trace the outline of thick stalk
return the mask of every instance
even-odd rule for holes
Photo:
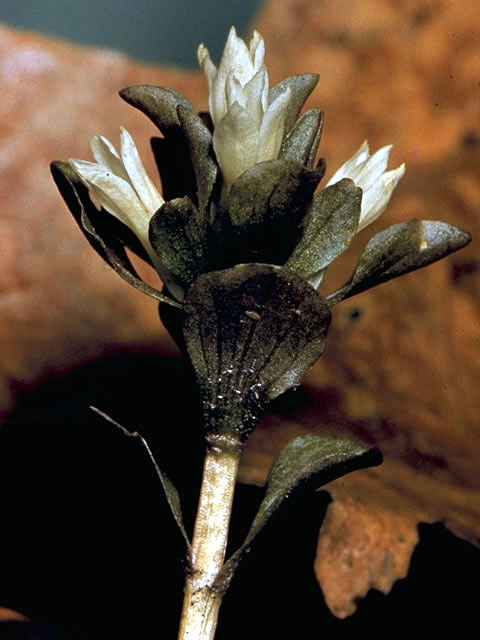
[[[223,595],[212,588],[215,579],[223,565],[225,556],[231,510],[240,453],[238,447],[232,447],[230,443],[218,442],[208,448],[205,459],[203,476],[199,502],[192,543],[192,570],[186,578],[185,593],[178,640],[213,640],[215,633],[219,610]]]

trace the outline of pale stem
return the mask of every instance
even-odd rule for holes
[[[224,447],[220,446],[209,447],[205,458],[202,484],[192,543],[192,570],[186,579],[184,601],[178,640],[213,640],[215,633],[219,611],[223,594],[212,588],[215,580],[224,562],[232,504],[239,459],[239,451],[229,447]]]

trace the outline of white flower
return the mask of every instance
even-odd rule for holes
[[[70,158],[70,163],[80,177],[87,188],[92,192],[99,204],[129,227],[139,239],[155,266],[158,266],[158,258],[149,241],[148,232],[150,219],[164,202],[162,197],[148,176],[142,163],[134,142],[127,130],[122,127],[120,135],[121,151],[120,156],[112,143],[103,136],[93,136],[90,146],[96,163]]]
[[[262,36],[255,31],[248,48],[244,41],[236,35],[235,27],[232,27],[218,69],[212,62],[208,51],[202,43],[199,47],[198,55],[199,62],[208,82],[209,92],[209,107],[214,126],[213,145],[226,184],[231,185],[239,175],[257,163],[276,158],[279,152],[283,137],[287,105],[290,99],[290,88],[285,89],[270,105],[268,101],[269,89],[269,78],[264,62],[265,48]]]
[[[361,209],[358,232],[379,217],[385,209],[395,188],[405,171],[404,163],[396,169],[389,171],[385,171],[392,145],[384,146],[370,157],[368,142],[364,141],[356,153],[346,162],[341,166],[329,181],[327,186],[334,184],[345,177],[353,180],[356,186],[363,190]]]

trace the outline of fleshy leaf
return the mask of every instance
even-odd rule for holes
[[[317,109],[312,109],[303,114],[295,124],[284,140],[279,154],[279,158],[289,161],[299,162],[307,167],[312,168],[320,141],[323,125],[323,112]]]
[[[329,264],[348,248],[357,231],[361,208],[362,191],[350,179],[344,179],[321,191],[314,199],[314,203],[306,223],[306,227],[301,239],[285,266],[294,271],[306,279],[314,286],[318,286],[317,278]]]
[[[199,115],[179,104],[178,111],[178,116],[189,147],[192,162],[196,178],[199,208],[200,212],[207,215],[208,219],[212,219],[209,213],[210,198],[217,179],[218,171],[218,167],[213,149],[212,136],[210,132]]]
[[[353,442],[328,436],[307,435],[298,437],[288,443],[280,452],[271,467],[267,481],[265,496],[243,544],[229,559],[218,577],[219,587],[223,589],[227,587],[236,568],[244,555],[249,549],[256,536],[265,526],[271,517],[294,491],[306,486],[317,489],[325,484],[356,470],[381,464],[382,460],[382,453],[376,448],[367,450]]]
[[[163,268],[161,275],[166,286],[177,298],[181,299],[184,293],[199,274],[207,270],[207,263],[206,228],[205,223],[201,218],[198,211],[188,197],[185,197],[166,202],[151,219],[149,230],[149,238],[153,248],[159,257]]]
[[[185,297],[183,331],[187,350],[195,370],[203,406],[206,436],[226,436],[238,442],[246,440],[262,413],[266,403],[297,383],[323,352],[331,315],[321,297],[309,284],[295,274],[273,265],[247,264],[224,270],[201,275],[194,283]]]
[[[169,88],[146,85],[127,87],[120,91],[120,95],[126,102],[142,111],[158,128],[165,135],[173,128],[178,128],[180,124],[177,112],[177,107],[181,104],[184,108],[194,111],[192,104],[181,93]]]
[[[286,78],[270,89],[268,99],[269,105],[289,87],[291,92],[290,100],[287,109],[287,113],[285,121],[285,136],[291,130],[295,123],[302,107],[310,94],[318,83],[319,77],[317,74],[304,74],[300,75],[292,76]]]
[[[382,283],[428,265],[462,248],[472,240],[469,233],[453,225],[438,221],[420,220],[414,219],[409,222],[394,225],[373,236],[366,246],[362,254],[352,277],[348,283],[326,298],[330,307],[342,300]]]
[[[232,245],[227,244],[225,252],[228,266],[244,262],[262,262],[274,264],[283,264],[288,259],[299,239],[303,229],[303,221],[312,203],[314,191],[322,175],[321,169],[312,171],[299,164],[277,159],[257,164],[239,177],[232,186],[227,204],[229,217],[231,221]]]
[[[77,223],[91,245],[99,254],[123,279],[136,288],[159,301],[176,307],[180,305],[140,279],[126,253],[125,248],[125,242],[112,232],[111,216],[105,210],[98,211],[90,199],[88,191],[70,164],[61,162],[54,162],[51,166],[52,175],[60,192]],[[120,222],[114,224],[119,228]]]
[[[147,85],[129,87],[120,91],[120,96],[128,103],[142,111],[159,129],[165,135],[163,139],[153,138],[152,147],[162,182],[164,200],[168,200],[187,195],[196,204],[197,198],[197,189],[194,170],[191,161],[187,142],[176,111],[179,106],[193,113],[194,109],[190,102],[180,93],[172,89]]]

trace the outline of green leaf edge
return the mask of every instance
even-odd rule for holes
[[[160,302],[179,308],[181,305],[142,280],[136,272],[127,255],[123,244],[112,239],[108,245],[95,230],[85,210],[79,191],[84,190],[87,198],[87,190],[82,183],[69,163],[57,161],[51,163],[51,170],[53,178],[65,202],[90,244],[108,265],[130,285]]]
[[[366,449],[357,444],[350,441],[329,436],[319,436],[311,434],[292,439],[280,452],[274,460],[267,479],[265,495],[243,543],[228,559],[217,577],[214,586],[220,592],[224,592],[228,587],[239,564],[246,553],[248,553],[257,535],[264,529],[271,517],[292,493],[299,490],[303,486],[310,486],[314,483],[316,489],[351,472],[369,467],[380,465],[384,459],[378,448]],[[344,455],[344,459],[337,459],[324,465],[325,457],[317,463],[308,467],[303,474],[294,471],[293,482],[287,483],[284,491],[280,491],[276,499],[271,495],[275,492],[270,486],[276,474],[289,455],[292,449],[299,449],[303,445],[311,446],[315,443],[319,445],[334,445],[347,447],[347,451]],[[336,453],[332,453],[327,456],[331,459]]]

